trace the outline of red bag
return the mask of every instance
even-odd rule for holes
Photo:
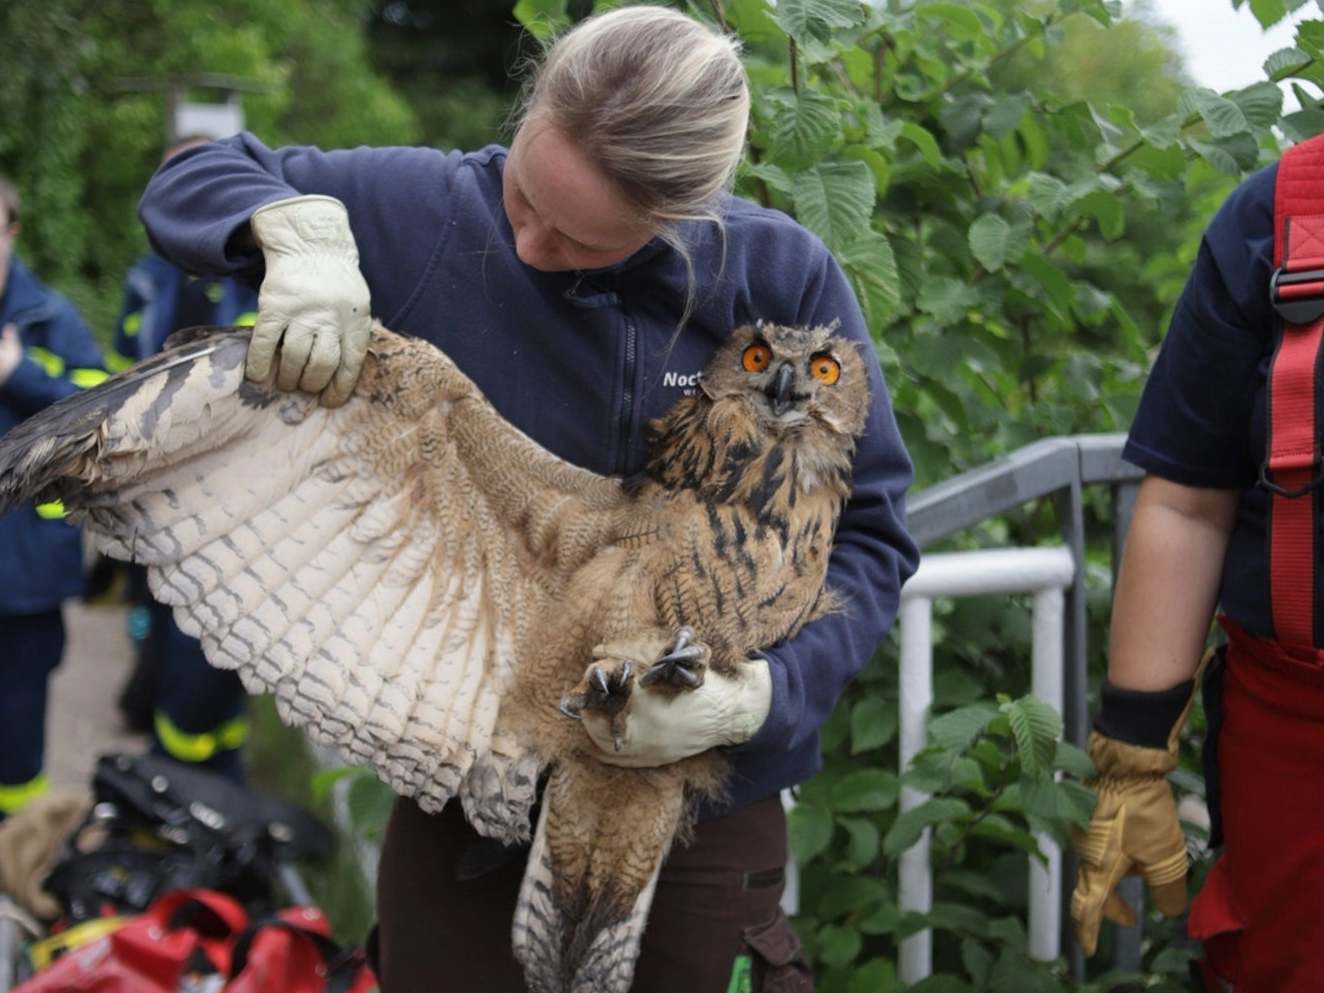
[[[368,993],[377,986],[361,950],[340,948],[330,937],[325,916],[315,908],[289,908],[268,919],[251,922],[243,908],[229,896],[210,890],[176,890],[162,896],[141,915],[87,945],[72,950],[16,988],[13,993],[279,993]]]
[[[317,908],[294,907],[280,911],[275,917],[255,922],[234,944],[231,950],[231,980],[223,988],[226,993],[368,993],[378,986],[361,949],[340,947],[331,939],[326,919]]]
[[[106,935],[69,952],[19,986],[13,993],[198,993],[222,988],[220,980],[207,983],[207,977],[222,977],[230,973],[230,946],[248,924],[247,914],[239,904],[224,894],[206,890],[176,890],[162,896],[143,913]]]

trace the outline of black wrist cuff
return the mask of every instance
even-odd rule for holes
[[[1194,680],[1190,679],[1163,691],[1144,691],[1119,688],[1106,681],[1101,690],[1101,706],[1094,722],[1094,729],[1109,738],[1138,746],[1165,749],[1172,729],[1181,715],[1194,690]]]

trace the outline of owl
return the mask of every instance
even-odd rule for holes
[[[713,356],[696,389],[652,423],[646,468],[630,481],[599,476],[551,455],[505,421],[450,359],[431,345],[374,327],[368,359],[351,401],[338,409],[243,378],[247,334],[231,328],[187,332],[148,362],[43,411],[0,439],[0,507],[59,498],[105,554],[147,564],[151,591],[200,642],[211,665],[236,670],[250,692],[271,693],[281,716],[433,812],[457,797],[480,834],[533,844],[512,927],[514,951],[536,993],[623,993],[628,990],[659,866],[700,798],[721,795],[725,759],[714,750],[668,765],[637,770],[603,764],[581,721],[592,715],[623,735],[638,695],[692,693],[710,671],[740,679],[750,656],[838,605],[823,585],[836,524],[852,486],[852,457],[871,402],[865,356],[831,327],[790,327],[761,323],[736,329]]]

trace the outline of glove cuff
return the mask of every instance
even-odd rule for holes
[[[741,668],[739,674],[730,680],[716,713],[718,720],[717,732],[720,744],[728,746],[742,744],[752,738],[764,724],[771,709],[772,683],[768,661],[751,657]]]
[[[358,254],[344,203],[335,198],[321,195],[304,195],[271,202],[257,209],[250,218],[250,225],[256,242],[266,255],[299,255],[316,254],[342,257],[357,266]]]
[[[1184,723],[1184,711],[1194,692],[1195,682],[1192,678],[1166,690],[1146,691],[1124,689],[1105,681],[1101,690],[1101,706],[1094,723],[1094,729],[1108,738],[1121,742],[1147,748],[1168,749],[1169,738],[1175,726]]]
[[[1133,779],[1137,777],[1163,777],[1176,768],[1178,760],[1175,750],[1137,746],[1107,737],[1097,731],[1092,731],[1088,743],[1088,753],[1098,772],[1098,779],[1090,781],[1098,788],[1106,787],[1108,779]]]

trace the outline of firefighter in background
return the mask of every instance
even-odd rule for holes
[[[60,603],[83,592],[83,571],[79,531],[63,522],[63,509],[57,502],[0,513],[0,820],[47,789],[44,767],[46,707],[49,677],[61,660],[66,639]],[[100,350],[73,305],[43,284],[12,253],[20,228],[20,196],[11,182],[0,176],[0,435],[51,403],[84,388],[92,387],[107,377]]]
[[[236,673],[211,668],[206,662],[198,641],[179,630],[169,608],[151,600],[142,568],[134,565],[130,570],[130,633],[139,654],[136,668],[120,695],[120,707],[130,727],[153,735],[153,750],[180,761],[213,769],[241,782],[243,778],[241,748],[246,738],[245,694]],[[117,371],[158,353],[171,333],[182,328],[210,325],[253,324],[258,300],[254,290],[232,279],[195,278],[151,251],[137,261],[125,280],[124,302],[115,336],[115,351],[110,361]],[[164,153],[162,161],[210,140],[204,136],[189,136],[174,143]]]

